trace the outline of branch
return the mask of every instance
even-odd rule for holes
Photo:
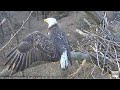
[[[84,11],[88,16],[89,17],[93,20],[94,20],[97,25],[100,25],[101,21],[102,23],[103,17],[100,15],[99,14],[97,11]]]
[[[72,78],[80,71],[81,71],[82,68],[86,62],[86,60],[84,60],[83,59],[82,64],[80,64],[79,68],[73,73],[68,77]]]
[[[72,50],[71,55],[71,60],[77,60],[81,61],[86,60],[90,60],[90,55],[88,53],[78,52],[73,52]]]
[[[5,19],[4,18],[0,24],[0,26],[7,20]]]
[[[1,52],[8,44],[9,46],[9,44],[13,39],[24,27],[24,26],[29,19],[31,15],[33,12],[32,10],[29,15],[25,21],[23,21],[23,23],[19,30],[14,34],[11,38],[0,50]]]
[[[76,32],[85,37],[89,36],[87,35],[89,34],[85,33],[78,29],[76,29]]]

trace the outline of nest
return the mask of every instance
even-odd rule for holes
[[[97,25],[93,25],[89,23],[86,19],[84,20],[89,26],[89,30],[90,31],[86,30],[81,29],[83,30],[76,29],[76,31],[81,35],[85,37],[80,41],[79,41],[81,49],[82,50],[85,52],[89,53],[92,59],[90,60],[95,64],[103,71],[110,71],[108,72],[115,71],[119,71],[120,69],[120,34],[114,32],[112,27],[114,27],[112,26],[116,24],[110,24],[107,18],[106,13],[104,13],[102,22],[100,23],[102,24]]]

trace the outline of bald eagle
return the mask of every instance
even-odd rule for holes
[[[71,58],[69,44],[68,45],[68,40],[66,36],[64,31],[60,29],[55,18],[48,18],[43,20],[45,21],[44,22],[48,23],[48,27],[49,35],[48,37],[43,34],[39,31],[35,31],[25,37],[20,44],[19,44],[12,50],[11,51],[6,57],[8,61],[5,64],[5,65],[9,65],[8,71],[10,69],[12,69],[14,73],[15,72],[22,71],[29,67],[30,65],[37,61],[46,61],[53,62],[60,61],[60,66],[62,70],[66,70],[68,67],[69,62]]]

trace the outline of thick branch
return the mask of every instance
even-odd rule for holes
[[[81,61],[85,59],[86,60],[90,60],[90,58],[89,54],[81,52],[71,52],[71,56],[72,60],[77,60]]]

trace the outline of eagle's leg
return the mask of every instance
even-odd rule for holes
[[[60,63],[60,65],[62,70],[66,70],[68,67],[68,61],[67,50],[65,50],[61,56]]]

